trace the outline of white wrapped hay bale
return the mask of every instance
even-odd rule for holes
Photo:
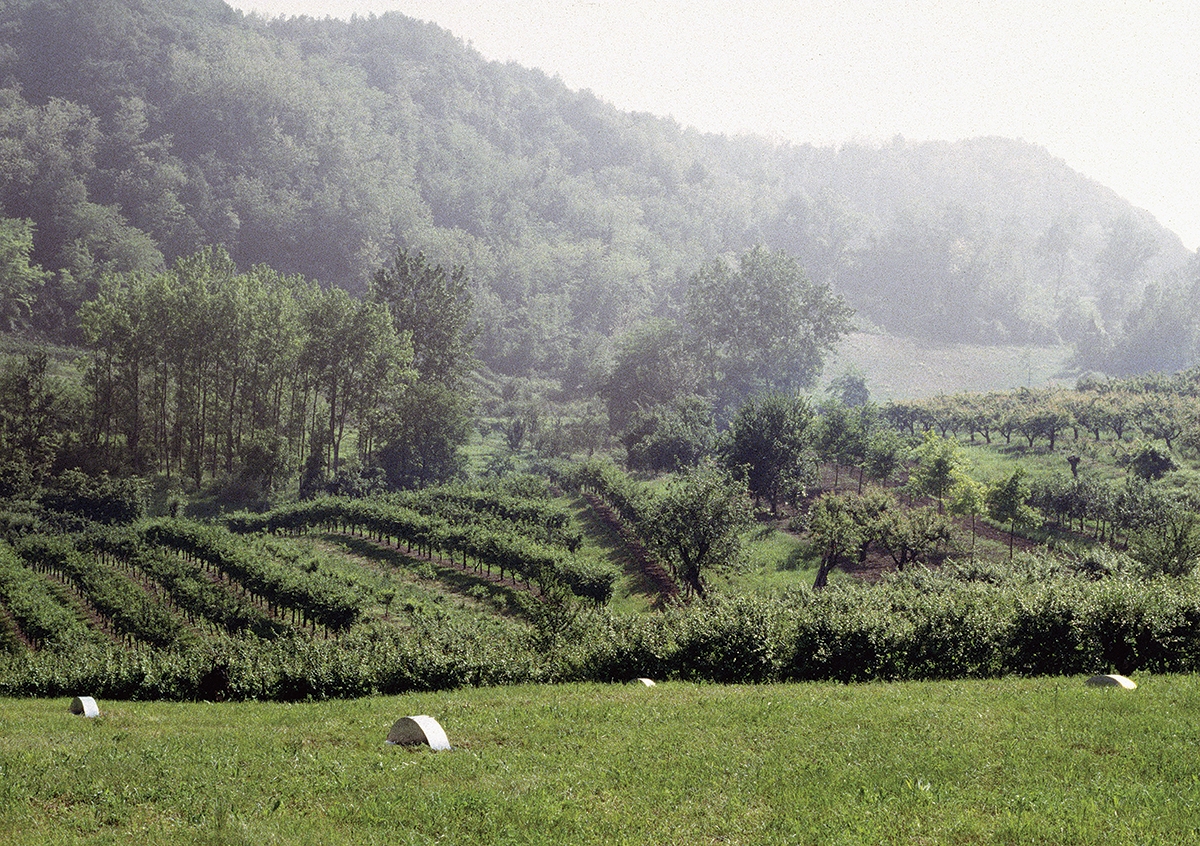
[[[451,748],[444,730],[435,719],[426,715],[402,717],[392,727],[387,738],[387,744],[407,746],[428,745],[433,751],[449,751]]]
[[[1107,687],[1118,687],[1129,690],[1136,689],[1137,685],[1130,679],[1122,675],[1110,674],[1106,675],[1097,675],[1090,678],[1086,682],[1088,686]]]
[[[99,710],[94,698],[89,696],[83,696],[73,698],[70,707],[70,713],[84,716],[88,718],[94,718],[99,716]]]
[[[640,677],[635,680],[634,684],[640,684],[646,687],[652,687],[657,685],[651,678]]]

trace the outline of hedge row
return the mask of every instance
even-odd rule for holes
[[[0,541],[0,605],[7,609],[13,621],[31,644],[36,648],[58,645],[67,646],[81,642],[98,640],[96,633],[55,595],[46,579],[24,565],[7,542]]]
[[[1194,672],[1200,669],[1200,585],[1196,580],[1163,578],[1150,581],[1055,579],[1047,583],[1016,586],[925,580],[919,575],[878,586],[837,584],[818,594],[802,589],[781,597],[724,599],[672,608],[662,614],[618,616],[603,610],[557,617],[550,613],[531,629],[511,624],[453,624],[432,618],[409,630],[379,627],[355,631],[336,643],[290,638],[274,641],[232,639],[182,652],[91,650],[31,653],[0,660],[0,695],[57,695],[85,689],[109,697],[210,698],[322,698],[522,682],[625,681],[636,677],[721,682],[861,681],[1115,672]]]
[[[322,574],[308,573],[283,565],[249,546],[239,537],[220,527],[177,518],[163,518],[146,524],[140,528],[146,541],[153,546],[165,546],[202,561],[239,583],[252,595],[272,606],[297,610],[314,628],[318,624],[333,632],[341,632],[350,628],[360,617],[363,598],[356,592]]]
[[[106,618],[114,632],[156,647],[172,645],[187,634],[175,617],[147,594],[143,589],[90,554],[78,549],[70,536],[33,535],[22,539],[16,547],[17,552],[34,570],[55,575],[74,584],[95,610]]]

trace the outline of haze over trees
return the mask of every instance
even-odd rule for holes
[[[55,380],[50,362],[32,355],[4,370],[16,391],[7,440],[18,445],[16,487],[33,489],[57,468],[212,485],[251,500],[295,483],[301,495],[423,487],[461,475],[472,433],[501,430],[513,456],[527,445],[545,459],[622,447],[631,469],[681,471],[714,456],[776,510],[805,490],[817,448],[832,462],[836,487],[842,467],[885,482],[901,462],[897,432],[954,431],[970,416],[971,434],[1056,443],[1068,427],[1136,429],[1155,441],[1129,461],[1151,479],[1160,440],[1167,456],[1184,435],[1171,408],[1078,406],[1026,396],[1001,416],[983,399],[977,413],[872,406],[866,384],[848,373],[832,386],[843,401],[812,407],[798,393],[815,389],[828,355],[856,324],[939,343],[1074,343],[1077,365],[1112,372],[1191,363],[1200,349],[1200,262],[1149,217],[1029,144],[1000,140],[825,148],[705,135],[649,115],[627,114],[538,72],[487,61],[445,31],[395,14],[344,21],[245,17],[217,0],[177,0],[147,5],[124,0],[11,0],[0,37],[0,324],[11,333],[86,349],[78,386]],[[950,477],[929,494],[953,500]]]
[[[447,268],[463,267],[471,283],[480,361],[499,375],[550,375],[570,391],[587,382],[597,343],[650,317],[680,321],[689,309],[682,282],[761,245],[796,257],[811,281],[842,297],[863,322],[936,341],[1077,343],[1081,365],[1118,373],[1191,363],[1197,351],[1195,277],[1177,237],[1033,145],[999,139],[826,148],[704,135],[650,115],[621,113],[588,92],[574,92],[538,71],[487,61],[442,29],[395,14],[344,21],[244,17],[217,0],[171,0],[159,3],[9,0],[0,39],[0,209],[4,238],[35,273],[6,272],[6,319],[64,340],[80,340],[75,314],[109,272],[158,271],[206,246],[221,245],[241,271],[261,264],[361,294],[398,246]]]

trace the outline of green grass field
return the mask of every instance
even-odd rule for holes
[[[855,332],[845,338],[824,368],[823,382],[851,368],[863,375],[873,400],[881,402],[974,391],[1005,391],[1023,387],[1040,387],[1053,384],[1075,384],[1075,376],[1068,372],[1069,347],[988,346],[964,344],[940,345],[882,333]]]
[[[190,704],[102,702],[99,719],[70,716],[67,700],[0,700],[0,828],[9,844],[103,843],[306,844],[809,844],[1186,844],[1200,841],[1200,678],[1146,675],[1136,691],[1088,688],[1080,677],[849,686],[578,685],[469,690],[312,704]],[[441,721],[455,750],[443,753],[386,746],[384,740],[394,719],[426,713]]]

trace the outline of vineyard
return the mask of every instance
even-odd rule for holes
[[[21,515],[8,515],[12,543],[0,541],[0,686],[8,692],[47,693],[81,684],[135,696],[285,697],[360,692],[343,685],[405,689],[528,678],[533,672],[510,660],[505,645],[528,642],[537,607],[577,597],[594,606],[610,597],[616,571],[576,560],[572,552],[583,540],[564,509],[547,498],[521,497],[444,487],[422,493],[361,500],[327,498],[256,515],[234,515],[223,524],[165,517],[121,525],[68,521],[71,530],[52,534],[32,520],[38,531],[12,532]],[[357,662],[370,664],[370,680],[342,665]],[[355,675],[354,682],[329,682],[329,673]],[[474,661],[482,668],[462,674]],[[247,682],[239,667],[255,676]]]
[[[84,480],[29,502],[9,499],[0,521],[0,695],[58,695],[86,690],[107,697],[182,699],[314,699],[521,682],[622,681],[639,676],[715,682],[854,681],[1200,669],[1200,586],[1195,565],[1200,538],[1196,504],[1196,392],[1191,381],[953,397],[859,409],[827,404],[816,412],[796,398],[754,406],[752,413],[793,413],[795,441],[820,464],[775,478],[741,460],[735,436],[751,417],[740,412],[718,457],[737,474],[711,460],[647,481],[600,458],[549,465],[549,477],[528,475],[355,497],[328,495],[215,517],[137,516],[126,480]],[[760,506],[753,521],[730,518],[731,543],[702,561],[720,517],[686,497],[717,494]]]

